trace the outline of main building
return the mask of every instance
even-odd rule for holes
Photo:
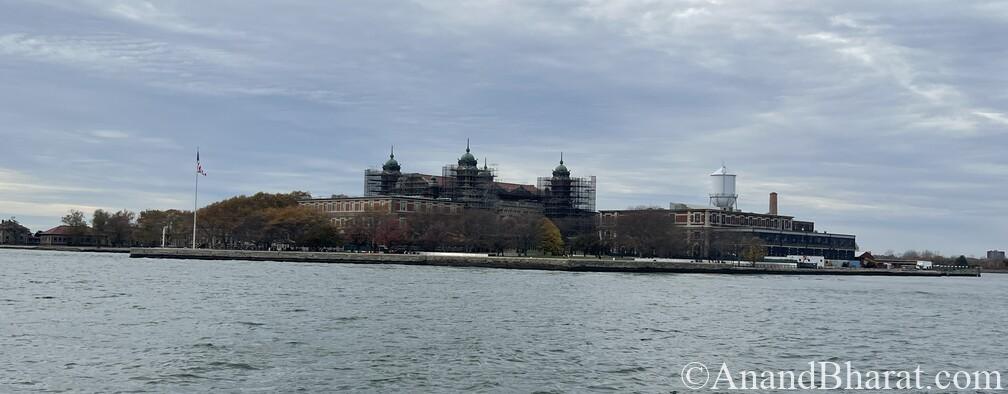
[[[552,170],[552,176],[539,177],[536,185],[503,182],[497,181],[496,170],[485,163],[481,166],[467,143],[465,151],[455,164],[444,165],[440,176],[416,172],[404,172],[393,151],[381,168],[369,168],[364,171],[364,197],[335,197],[304,200],[302,204],[327,213],[340,228],[364,212],[377,212],[400,215],[405,220],[408,215],[418,213],[458,214],[467,209],[489,210],[501,216],[540,215],[566,223],[569,231],[582,231],[595,225],[596,177],[572,177],[561,156],[560,163]]]

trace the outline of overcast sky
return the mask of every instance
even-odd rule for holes
[[[436,173],[463,153],[467,136],[481,165],[485,156],[505,181],[533,183],[556,165],[561,150],[574,176],[597,175],[599,210],[681,202],[706,204],[710,174],[724,162],[737,174],[741,209],[766,212],[768,192],[780,192],[781,213],[815,221],[819,230],[856,234],[862,250],[925,249],[980,255],[989,248],[1008,249],[1008,158],[1008,3],[955,1],[574,1],[281,1],[269,6],[243,1],[0,1],[0,217],[16,216],[34,230],[53,228],[67,210],[192,208],[194,152],[198,144],[208,176],[200,181],[202,202],[261,191],[307,190],[316,196],[362,193],[364,169],[384,162],[392,143],[404,171]]]

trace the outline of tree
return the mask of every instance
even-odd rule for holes
[[[342,238],[337,228],[331,222],[327,221],[314,223],[304,232],[301,238],[297,240],[298,244],[307,247],[316,249],[334,247],[338,246],[342,244]]]
[[[541,223],[545,218],[539,215],[521,215],[509,218],[511,221],[506,228],[506,237],[511,245],[519,255],[527,255],[529,250],[537,248],[537,243],[539,238]]]
[[[71,209],[69,213],[62,218],[62,224],[72,227],[87,227],[87,222],[83,213],[79,210]]]
[[[485,210],[472,209],[465,211],[460,219],[459,241],[465,250],[470,252],[485,251],[492,249],[495,243],[494,238],[498,236],[500,228],[498,221],[499,219],[496,213]]]
[[[968,266],[969,264],[967,259],[964,255],[960,255],[960,256],[956,258],[955,262],[957,266]]]
[[[112,246],[131,246],[133,242],[133,235],[135,228],[134,220],[137,214],[127,210],[121,210],[110,215],[107,219],[106,229],[100,234],[107,235]]]
[[[280,208],[299,207],[298,200],[311,197],[308,193],[295,191],[287,194],[256,193],[250,196],[241,195],[213,203],[199,210],[198,214],[199,218],[197,232],[199,237],[212,247],[235,247],[246,248],[253,245],[258,248],[268,247],[278,233],[267,233],[270,220],[277,219],[270,216],[270,210]]]
[[[383,211],[381,207],[373,207],[357,215],[352,218],[344,229],[347,241],[358,249],[365,249],[373,251],[378,251],[378,244],[376,243],[377,227],[384,219],[390,215],[387,211]]]
[[[79,210],[71,209],[69,213],[62,218],[62,223],[65,225],[70,227],[69,232],[72,235],[85,235],[89,231],[87,222],[83,213]]]
[[[178,247],[189,247],[192,241],[193,213],[187,210],[183,211],[171,209],[166,211],[156,210],[148,210],[140,212],[133,236],[137,243],[144,246],[161,246],[162,231],[165,230],[167,246]]]
[[[546,254],[555,255],[559,255],[563,253],[564,249],[563,239],[558,227],[553,222],[546,218],[543,218],[540,224],[538,243],[539,250]]]
[[[615,225],[615,245],[621,253],[644,257],[674,257],[684,254],[686,247],[686,241],[685,232],[674,224],[674,218],[670,212],[666,210],[654,208],[621,213]]]
[[[272,246],[277,243],[293,246],[303,246],[307,243],[317,244],[326,243],[332,241],[318,238],[319,236],[329,232],[326,227],[331,225],[325,215],[307,207],[297,205],[278,208],[268,208],[257,214],[265,219],[260,240],[265,246]]]
[[[407,238],[408,228],[404,223],[401,223],[397,215],[390,214],[381,216],[376,223],[374,234],[374,244],[385,247],[390,250],[405,243]]]
[[[571,247],[572,251],[579,251],[586,255],[593,255],[599,258],[606,251],[604,243],[599,238],[597,234],[593,233],[581,233],[581,234],[571,237]]]
[[[105,235],[107,231],[107,227],[110,217],[109,213],[101,209],[98,209],[93,212],[92,220],[91,222],[93,230],[96,235]]]
[[[744,246],[748,240],[743,238],[742,234],[726,231],[709,231],[710,237],[710,249],[707,254],[707,258],[715,260],[736,259],[743,258],[742,253]]]
[[[452,230],[457,228],[458,224],[458,216],[436,213],[418,213],[411,217],[408,228],[409,231],[408,236],[410,244],[422,250],[431,251],[439,251],[451,245]]]
[[[754,263],[763,260],[767,253],[767,250],[763,242],[760,238],[754,236],[747,239],[744,244],[745,246],[742,253],[743,256],[746,260]]]

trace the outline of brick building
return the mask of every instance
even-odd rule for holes
[[[715,237],[726,234],[733,235],[733,239],[740,240],[750,237],[758,237],[766,247],[768,256],[782,257],[792,255],[822,256],[828,259],[854,260],[857,247],[854,235],[829,233],[816,231],[814,222],[797,220],[790,216],[776,214],[776,200],[774,195],[771,201],[771,212],[766,214],[723,209],[715,207],[672,203],[668,209],[648,209],[651,213],[663,216],[677,227],[684,229],[692,249],[707,250]],[[599,214],[599,230],[602,237],[615,238],[617,234],[619,217],[641,212],[641,210],[601,210]]]

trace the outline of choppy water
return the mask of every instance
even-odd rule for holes
[[[1008,371],[1008,275],[987,275],[982,278],[907,278],[736,276],[549,272],[402,266],[379,266],[132,259],[119,255],[2,250],[0,254],[0,391],[140,391],[163,392],[243,391],[292,391],[439,392],[443,391],[548,392],[621,391],[658,392],[685,391],[678,372],[691,361],[759,368],[799,369],[809,361],[853,361],[866,368],[930,368]]]

